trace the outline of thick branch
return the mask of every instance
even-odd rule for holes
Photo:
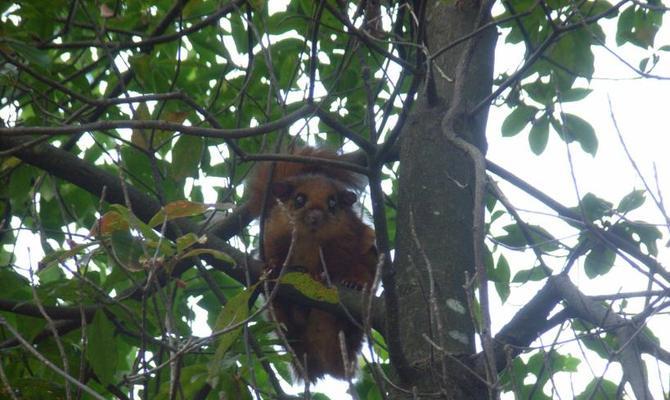
[[[0,297],[0,310],[33,317],[42,318],[44,317],[36,305],[23,301],[17,301],[2,299]],[[82,315],[82,311],[80,307],[44,306],[43,306],[45,312],[50,318],[57,319],[80,320]],[[83,306],[83,312],[87,319],[91,319],[96,310],[100,307],[97,306]]]
[[[642,351],[670,364],[670,353],[661,348],[642,332],[642,326],[636,326],[632,321],[624,319],[591,297],[584,295],[569,279],[566,275],[556,275],[548,278],[545,285],[513,318],[494,338],[495,344],[496,368],[501,372],[507,365],[507,361],[519,354],[542,334],[561,322],[561,318],[548,318],[549,314],[561,301],[565,301],[567,313],[606,330],[615,331],[621,347],[616,351],[625,373],[625,379],[629,381],[638,398],[652,398],[648,393],[644,368],[640,356]],[[475,370],[483,372],[485,359],[483,352],[476,355]]]
[[[554,284],[561,297],[565,300],[568,308],[580,318],[604,329],[614,331],[618,339],[620,347],[617,351],[624,374],[624,378],[630,383],[637,399],[653,399],[648,387],[644,364],[641,358],[640,342],[650,341],[642,331],[642,326],[637,326],[631,321],[626,320],[616,314],[608,308],[582,294],[576,286],[565,276],[557,276],[554,280]]]
[[[548,316],[560,301],[556,288],[552,283],[552,277],[547,282],[525,306],[515,314],[511,321],[506,324],[494,338],[494,349],[496,369],[501,372],[507,365],[507,361],[519,354],[542,334],[553,327],[547,324]],[[479,353],[477,365],[479,371],[485,371],[485,358],[483,353]]]

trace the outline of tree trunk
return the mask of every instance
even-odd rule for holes
[[[472,354],[475,350],[475,332],[465,288],[467,276],[474,277],[473,235],[474,177],[472,159],[449,142],[442,127],[453,126],[460,137],[477,146],[483,153],[486,149],[485,130],[487,107],[476,115],[469,115],[472,107],[491,93],[496,32],[492,27],[444,52],[432,62],[428,82],[419,93],[415,106],[402,134],[395,267],[395,280],[399,306],[398,325],[403,359],[407,361],[409,374],[398,370],[401,382],[420,393],[442,393],[449,399],[484,398],[485,392],[477,380],[450,357],[445,357],[444,351],[456,355]],[[434,1],[426,5],[426,38],[429,54],[433,54],[456,40],[473,32],[479,23],[490,21],[488,11],[478,18],[480,4]],[[413,397],[397,392],[396,398]]]

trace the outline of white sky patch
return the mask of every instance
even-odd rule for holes
[[[628,161],[620,143],[610,114],[609,101],[626,144],[648,182],[654,187],[653,166],[659,171],[660,190],[670,199],[670,160],[667,156],[670,140],[666,118],[670,80],[636,79],[633,71],[600,46],[593,46],[596,61],[594,79],[580,83],[594,90],[585,100],[563,104],[563,110],[586,120],[594,127],[600,146],[595,157],[585,154],[576,143],[570,145],[580,197],[590,192],[617,205],[620,199],[634,189],[645,189]],[[487,138],[489,143],[487,158],[499,164],[566,206],[575,206],[578,201],[570,173],[566,147],[555,132],[551,132],[546,150],[539,157],[532,154],[528,144],[529,126],[512,138],[503,138],[500,133],[501,123],[511,110],[507,107],[494,107],[490,109]],[[587,295],[609,294],[619,291],[647,290],[648,279],[618,258],[609,274],[591,280],[584,274],[583,257],[572,270],[569,278]],[[615,382],[622,376],[618,363],[609,364],[588,350],[583,350],[589,355],[588,362],[574,341],[555,346],[562,354],[569,354],[582,360],[575,375],[562,373],[553,376],[557,386],[564,394],[572,385],[579,394],[593,378],[602,375],[607,366],[606,377]],[[505,304],[501,305],[495,290],[491,287],[493,331],[497,331],[544,285],[543,281],[512,285],[511,295]],[[515,187],[496,177],[500,187],[513,205],[525,210],[553,212]],[[523,58],[523,47],[499,43],[496,54],[496,72],[514,70]],[[575,231],[555,217],[538,215],[534,212],[521,212],[521,216],[528,222],[542,226],[558,237],[574,235]],[[640,59],[648,55],[648,51],[629,45],[618,48],[613,44],[616,20],[603,22],[610,48],[636,67]],[[646,204],[628,216],[632,220],[641,220],[664,224],[663,219],[647,194]],[[536,264],[535,256],[528,250],[524,253],[505,253],[513,274]],[[652,393],[661,394],[662,377],[670,376],[670,369],[662,363],[651,362],[649,376]],[[670,317],[657,315],[647,325],[659,337],[664,348],[670,347],[670,337],[667,333]],[[659,225],[664,237],[659,243],[659,261],[666,266],[670,261],[670,251],[662,245],[668,240],[668,230]],[[670,75],[670,53],[662,58],[655,70],[658,74]],[[660,45],[670,43],[669,28],[666,24],[655,40]],[[556,272],[563,266],[564,258],[544,257]],[[641,309],[643,300],[629,299],[630,310]],[[555,337],[557,328],[545,334],[545,338]],[[572,236],[567,243],[575,243],[577,238]],[[539,340],[533,346],[543,345]],[[504,398],[513,398],[509,393]]]
[[[201,300],[203,296],[198,296],[196,297],[189,297],[187,303],[189,308],[193,310],[195,316],[191,326],[193,336],[206,337],[212,334],[212,330],[207,323],[207,314],[204,309],[199,306],[197,302]]]

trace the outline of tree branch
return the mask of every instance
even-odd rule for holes
[[[611,310],[592,300],[580,292],[578,288],[571,282],[567,276],[560,275],[553,278],[553,284],[561,297],[566,303],[568,309],[581,319],[606,330],[613,330],[619,340],[619,347],[617,351],[622,368],[624,372],[624,377],[631,385],[637,399],[653,399],[649,390],[644,366],[642,361],[639,343],[650,340],[641,330],[645,325],[636,326],[633,321],[626,320],[616,314]]]
[[[106,120],[82,124],[56,127],[48,126],[36,126],[22,127],[0,128],[0,136],[9,137],[32,135],[43,135],[50,136],[74,134],[96,131],[101,131],[113,129],[155,129],[179,132],[188,135],[225,139],[236,139],[257,136],[285,128],[296,121],[315,112],[316,105],[305,105],[299,109],[281,118],[263,125],[249,128],[229,129],[222,129],[190,126],[158,120]]]
[[[644,373],[644,366],[640,357],[642,352],[648,353],[670,365],[670,354],[646,336],[642,330],[643,325],[636,325],[633,321],[622,318],[593,298],[585,295],[574,285],[566,275],[556,275],[548,278],[544,286],[512,319],[494,338],[495,345],[496,369],[501,372],[506,366],[509,359],[518,355],[543,333],[560,323],[562,318],[547,318],[559,302],[565,301],[568,314],[606,330],[614,331],[619,340],[620,347],[617,351],[626,378],[631,384],[637,398],[644,399],[648,393],[648,387]],[[485,355],[481,352],[475,356],[476,370],[483,372],[485,368]]]
[[[580,214],[564,206],[552,198],[510,172],[492,162],[487,160],[487,169],[497,175],[511,183],[543,203],[555,211],[562,217],[583,225],[595,231],[596,235],[600,235],[605,239],[605,244],[609,246],[615,247],[629,254],[648,267],[650,271],[663,277],[666,281],[670,282],[670,272],[656,260],[650,256],[642,253],[634,244],[619,236],[611,232],[595,226],[588,226],[583,220]]]

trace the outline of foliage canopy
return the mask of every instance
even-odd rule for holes
[[[478,178],[487,144],[483,137],[487,111],[492,102],[510,108],[500,130],[503,137],[527,134],[530,152],[543,155],[553,134],[573,152],[598,153],[598,135],[585,116],[564,112],[562,105],[586,99],[594,72],[594,46],[607,46],[613,34],[617,46],[638,46],[649,53],[630,69],[642,78],[664,78],[654,70],[670,45],[655,43],[667,9],[660,1],[553,0],[348,2],[295,0],[284,2],[190,0],[120,1],[32,0],[0,3],[0,379],[0,398],[111,398],[130,399],[288,398],[286,383],[297,384],[272,322],[264,312],[262,263],[254,258],[258,231],[244,205],[244,182],[255,160],[273,160],[290,143],[334,147],[347,154],[348,167],[370,177],[365,213],[377,231],[383,294],[362,307],[358,292],[321,287],[298,273],[284,276],[279,295],[341,314],[340,301],[363,322],[370,339],[361,373],[350,381],[349,392],[361,399],[402,398],[417,389],[422,397],[447,392],[454,398],[468,398],[464,393],[512,393],[517,398],[545,399],[560,393],[580,399],[619,398],[622,393],[651,397],[650,371],[655,368],[666,385],[670,355],[646,323],[662,319],[670,283],[670,272],[659,258],[659,241],[667,239],[655,225],[628,217],[652,202],[668,222],[660,196],[647,187],[610,202],[588,192],[572,207],[562,205],[494,163],[485,164],[489,172],[529,193],[565,222],[561,229],[522,219],[495,184]],[[432,121],[467,173],[443,176],[444,185],[466,194],[462,203],[435,198],[439,208],[430,211],[469,224],[454,238],[427,235],[402,221],[402,213],[421,203],[406,198],[397,176],[407,172],[413,157],[403,158],[423,123]],[[626,292],[590,297],[571,282],[573,270],[611,286],[614,265],[625,265],[646,278],[646,288],[623,285]],[[486,282],[503,305],[513,291],[537,290],[499,332],[492,332]],[[490,75],[495,33],[502,34],[497,46],[523,46],[525,54],[518,70]],[[596,373],[576,390],[555,382],[564,373],[578,375],[592,358],[620,365],[622,373]],[[419,303],[403,297],[414,279],[402,274],[410,269],[425,290]],[[390,256],[403,252],[403,245],[419,251],[414,270]],[[424,176],[449,169],[439,159],[429,159]],[[412,342],[420,343],[431,361],[413,359]],[[584,347],[578,356],[560,348],[566,340]],[[443,247],[454,254],[446,260],[434,256],[433,247]],[[605,32],[600,23],[616,18],[616,32]],[[445,278],[443,262],[461,268]],[[439,323],[467,318],[463,327]],[[532,254],[532,262],[519,261],[517,253]],[[571,237],[563,240],[556,232],[570,229]],[[477,353],[474,340],[481,337],[484,349]],[[327,398],[306,388],[304,396]],[[426,324],[409,319],[426,313]],[[439,28],[444,14],[455,20]],[[484,198],[476,197],[477,188],[487,189]],[[439,146],[422,137],[424,147]],[[487,219],[477,227],[477,212]]]

